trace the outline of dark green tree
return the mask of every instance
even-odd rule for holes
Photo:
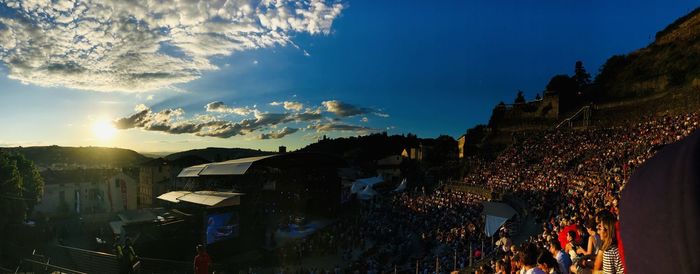
[[[582,61],[577,61],[575,64],[575,72],[573,77],[572,77],[575,82],[576,82],[577,88],[579,90],[580,90],[591,84],[591,76],[585,69],[583,65]]]
[[[556,92],[560,94],[571,93],[575,92],[577,87],[575,80],[568,76],[563,74],[561,75],[557,75],[551,78],[549,82],[546,87],[546,90],[549,91]]]
[[[0,258],[4,257],[11,238],[12,226],[19,224],[23,221],[26,211],[25,203],[22,197],[22,178],[14,160],[7,155],[0,151]]]
[[[523,91],[519,90],[517,94],[516,98],[514,102],[514,104],[522,104],[526,102],[525,98],[523,94]]]
[[[577,91],[578,87],[576,81],[572,78],[566,75],[557,75],[552,77],[546,88],[547,91],[556,93],[559,97],[560,107],[560,113],[564,113],[575,108],[577,100]]]
[[[27,159],[22,154],[17,154],[13,155],[9,155],[10,159],[14,161],[18,171],[22,180],[21,193],[27,208],[27,214],[29,214],[33,211],[34,207],[39,201],[43,192],[44,182],[33,162]]]
[[[22,221],[25,213],[24,210],[24,203],[22,197],[22,178],[15,161],[10,157],[0,151],[0,231],[10,223],[18,223]]]

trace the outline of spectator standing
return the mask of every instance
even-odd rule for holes
[[[210,257],[206,251],[203,245],[199,244],[201,245],[197,245],[196,250],[197,250],[197,254],[194,259],[194,273],[197,274],[209,274],[209,268],[212,262],[212,261]]]
[[[126,261],[128,274],[129,273],[137,273],[140,265],[140,259],[136,253],[133,247],[131,240],[128,238],[126,238],[124,246],[122,251],[123,253],[124,260]]]

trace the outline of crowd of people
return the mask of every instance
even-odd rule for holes
[[[518,137],[515,143],[493,160],[475,159],[460,184],[481,187],[497,193],[510,193],[524,201],[526,210],[541,226],[541,234],[531,236],[524,244],[511,245],[508,232],[495,245],[484,234],[484,225],[481,202],[487,198],[475,194],[438,188],[433,190],[416,189],[364,205],[356,217],[342,220],[299,244],[287,247],[285,258],[292,261],[310,254],[341,254],[343,261],[352,261],[348,266],[326,271],[350,273],[383,273],[404,270],[423,273],[448,273],[454,269],[465,269],[473,259],[479,273],[589,273],[599,271],[606,273],[624,273],[624,250],[619,237],[619,208],[620,194],[632,172],[665,145],[681,139],[699,127],[700,116],[694,112],[689,114],[659,117],[644,117],[643,122],[609,128],[559,129]],[[495,255],[479,262],[487,254]]]
[[[383,273],[413,267],[417,264],[427,273],[438,264],[445,269],[454,269],[455,265],[461,268],[468,266],[470,243],[477,259],[481,256],[483,247],[492,248],[490,240],[482,241],[483,222],[480,218],[482,197],[475,194],[446,190],[438,190],[429,193],[417,189],[399,194],[371,203],[363,204],[357,217],[340,220],[329,227],[309,237],[280,248],[280,256],[284,265],[291,266],[298,270],[302,259],[311,256],[321,256],[333,254],[339,254],[344,262],[352,262],[341,269],[346,273]]]
[[[665,145],[679,140],[696,130],[700,121],[698,114],[691,114],[661,117],[648,117],[642,122],[627,126],[599,129],[573,130],[556,130],[524,139],[508,149],[493,162],[480,167],[478,175],[467,177],[465,183],[483,186],[498,191],[513,190],[528,201],[530,212],[534,214],[543,225],[543,233],[531,238],[526,244],[505,253],[480,269],[480,273],[518,273],[522,269],[538,269],[548,273],[588,273],[596,270],[605,273],[624,273],[624,252],[619,235],[619,208],[620,194],[634,169],[639,166]]]

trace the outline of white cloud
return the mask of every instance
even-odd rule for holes
[[[276,102],[271,102],[270,105],[274,106],[278,106],[282,105],[284,109],[289,110],[293,110],[297,112],[301,111],[304,107],[304,104],[297,102],[292,101],[278,102],[274,101]]]
[[[364,114],[372,112],[372,110],[368,108],[359,107],[346,103],[336,100],[329,101],[325,101],[321,103],[326,109],[327,111],[335,114],[341,117],[349,117],[357,115]]]
[[[290,134],[292,134],[298,131],[300,129],[296,128],[292,128],[286,127],[279,131],[275,132],[264,133],[259,135],[258,138],[263,140],[268,139],[279,139],[284,137]]]
[[[8,77],[29,84],[44,86],[59,86],[84,90],[137,92],[165,88],[199,78],[202,72],[219,69],[210,60],[213,56],[226,55],[245,50],[292,44],[291,37],[296,33],[329,34],[333,22],[344,8],[341,3],[328,3],[323,0],[298,1],[288,0],[237,1],[207,0],[178,1],[174,0],[152,1],[88,0],[80,2],[66,0],[48,1],[24,1],[10,0],[4,3],[16,16],[0,17],[0,60],[8,67]]]
[[[308,127],[312,129],[316,129],[317,132],[343,131],[353,131],[367,133],[379,131],[377,129],[369,128],[370,127],[351,125],[347,124],[335,123],[330,123],[322,124],[320,123],[315,125],[309,125]]]
[[[167,108],[156,112],[141,103],[134,108],[135,113],[118,119],[113,122],[117,129],[130,129],[135,128],[150,131],[155,131],[173,134],[192,134],[196,136],[226,138],[243,135],[249,135],[256,139],[279,139],[299,131],[327,132],[340,133],[340,132],[366,134],[380,131],[377,129],[362,125],[347,124],[348,120],[354,120],[360,117],[360,122],[368,123],[370,119],[366,116],[356,116],[362,113],[367,114],[377,114],[373,109],[359,107],[337,101],[326,101],[322,102],[323,107],[317,106],[308,106],[294,101],[272,102],[268,105],[285,107],[286,111],[281,113],[270,112],[248,107],[230,107],[219,101],[215,101],[204,105],[205,113],[196,113],[192,116],[185,118],[185,111],[181,108]],[[238,119],[232,119],[231,113],[245,116]],[[336,115],[327,115],[331,112]]]
[[[248,115],[254,112],[256,110],[246,107],[230,107],[219,101],[215,101],[217,102],[212,102],[207,104],[205,107],[206,111],[209,112],[227,113],[231,113],[239,115],[244,116]]]
[[[139,103],[134,109],[136,113],[115,120],[114,124],[117,129],[127,129],[138,128],[149,131],[156,131],[174,134],[181,134],[188,133],[200,136],[227,138],[277,127],[289,123],[312,122],[322,120],[321,113],[307,112],[283,113],[270,113],[247,109],[246,112],[254,114],[254,118],[248,118],[238,121],[223,120],[211,115],[196,115],[192,118],[186,119],[182,108],[169,108],[154,113],[151,108]],[[209,112],[235,113],[237,109],[228,107],[221,102],[213,102],[206,105],[205,109]],[[286,127],[277,132],[264,133],[258,138],[265,139],[278,139],[295,132],[299,129]]]

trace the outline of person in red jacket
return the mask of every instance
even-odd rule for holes
[[[203,245],[199,244],[201,245],[197,245],[196,250],[197,248],[197,254],[194,259],[194,273],[197,274],[206,274],[210,273],[209,268],[212,262],[210,257],[206,251]]]
[[[581,242],[581,235],[579,235],[576,224],[572,222],[565,221],[561,223],[563,227],[561,231],[559,231],[558,238],[559,241],[561,246],[565,246],[568,242],[567,237],[569,231],[573,231],[575,234],[575,241],[577,242]]]

